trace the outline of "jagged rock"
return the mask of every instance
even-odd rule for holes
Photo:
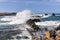
[[[51,37],[55,38],[56,36],[56,31],[55,30],[51,30],[50,33],[50,37]]]
[[[30,18],[26,23],[26,24],[30,25],[30,26],[34,24],[35,26],[34,20],[33,22]]]
[[[41,29],[35,24],[35,21],[31,19],[30,19],[25,23],[31,26],[31,28],[33,28],[35,30]]]

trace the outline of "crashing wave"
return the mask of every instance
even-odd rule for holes
[[[53,29],[58,27],[60,23],[59,21],[46,21],[44,22],[35,22],[36,25],[43,26],[44,28],[44,26],[48,28],[48,29],[51,28]]]
[[[26,40],[31,40],[31,36],[30,33],[27,30],[26,28],[30,28],[28,25],[25,24],[27,20],[29,20],[31,15],[31,11],[30,10],[24,10],[25,11],[19,12],[17,14],[15,17],[11,18],[12,20],[11,22],[8,22],[8,23],[1,23],[1,25],[0,26],[2,25],[5,26],[6,25],[7,27],[2,27],[3,30],[5,30],[6,29],[7,31],[6,32],[9,31],[9,29],[8,28],[10,28],[10,32],[12,30],[14,31],[14,29],[16,30],[23,30],[23,32],[22,32],[22,36],[27,36],[29,39],[26,39]],[[1,40],[3,40],[3,39],[5,40],[4,38],[5,38],[5,36],[7,36],[8,34],[12,36],[12,34],[8,33],[6,35],[4,34],[4,36],[2,36],[0,38],[3,37]],[[14,40],[18,40],[15,37],[17,37],[18,35],[14,37],[15,39]],[[12,25],[12,26],[7,26],[7,25]],[[14,28],[10,28],[10,27],[14,27]],[[25,40],[25,39],[22,39],[22,40]],[[21,35],[21,34],[18,34]],[[4,21],[6,20],[6,19]],[[14,25],[16,25],[14,26]],[[21,25],[23,25],[21,26]],[[6,28],[4,29],[4,28]],[[3,18],[4,19],[4,18]],[[8,18],[7,18],[8,19]],[[5,32],[4,32],[5,33]]]
[[[50,26],[53,25],[51,26],[57,25],[57,27],[60,23],[59,21],[47,21],[43,22],[36,22],[35,21],[36,25],[41,25]]]
[[[26,23],[27,20],[30,19],[31,13],[31,11],[27,10],[25,10],[21,12],[18,12],[15,18],[13,18],[12,22],[8,23],[11,24],[19,24]]]
[[[31,40],[32,39],[32,37],[34,35],[34,36],[39,38],[41,35],[44,35],[47,30],[50,30],[56,28],[60,24],[60,22],[57,22],[57,21],[33,22],[36,21],[34,20],[35,21],[31,20],[31,11],[30,10],[24,10],[25,11],[19,12],[17,14],[15,17],[12,18],[12,21],[8,23],[5,23],[3,25],[15,25],[15,26],[13,26],[14,28],[13,29],[20,29],[23,30],[22,34],[18,34],[14,36],[11,36],[15,38],[14,40],[18,40],[16,39],[16,36],[17,38],[22,38],[20,36],[28,36],[29,38],[28,40]],[[51,15],[43,16],[42,18],[46,18],[46,17],[49,17]],[[33,35],[30,35],[30,34],[33,34]],[[16,26],[16,25],[18,25]],[[17,28],[17,27],[19,27]],[[33,29],[31,30],[31,29]],[[34,31],[32,32],[32,31]],[[21,25],[22,25],[22,26]],[[16,28],[15,27],[16,27]],[[38,29],[39,29],[39,30]],[[23,40],[23,39],[22,39]]]
[[[12,21],[12,19],[16,16],[4,16],[4,17],[0,19],[0,21]]]
[[[50,15],[44,15],[40,18],[46,18],[52,16]]]

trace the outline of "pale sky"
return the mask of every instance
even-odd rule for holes
[[[56,13],[60,13],[60,0],[0,0],[0,12],[16,12],[21,11],[25,9],[28,9],[35,13],[51,13],[55,12]]]

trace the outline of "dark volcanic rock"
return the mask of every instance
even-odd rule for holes
[[[40,28],[35,24],[35,20],[30,19],[25,23],[31,26],[34,30],[39,30]]]

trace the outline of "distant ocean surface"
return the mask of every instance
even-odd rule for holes
[[[42,21],[60,21],[60,14],[55,14],[55,16],[50,16],[46,18],[41,18]]]
[[[50,16],[45,18],[40,18],[42,22],[43,21],[44,22],[44,21],[60,21],[60,14],[55,14],[55,16]],[[7,23],[7,21],[1,21],[1,18],[4,18],[5,16],[0,16],[0,28],[5,28],[6,26],[8,29],[9,27],[7,27],[8,25],[7,26],[5,25],[5,27],[3,25],[1,25],[1,23]],[[2,26],[3,26],[3,27]]]
[[[43,21],[60,21],[60,14],[55,14],[55,16],[51,16],[44,18],[39,18]],[[4,18],[4,16],[0,16],[0,20],[2,18]],[[4,21],[0,21],[0,23],[2,22]],[[51,15],[52,15],[52,14],[51,13]]]

